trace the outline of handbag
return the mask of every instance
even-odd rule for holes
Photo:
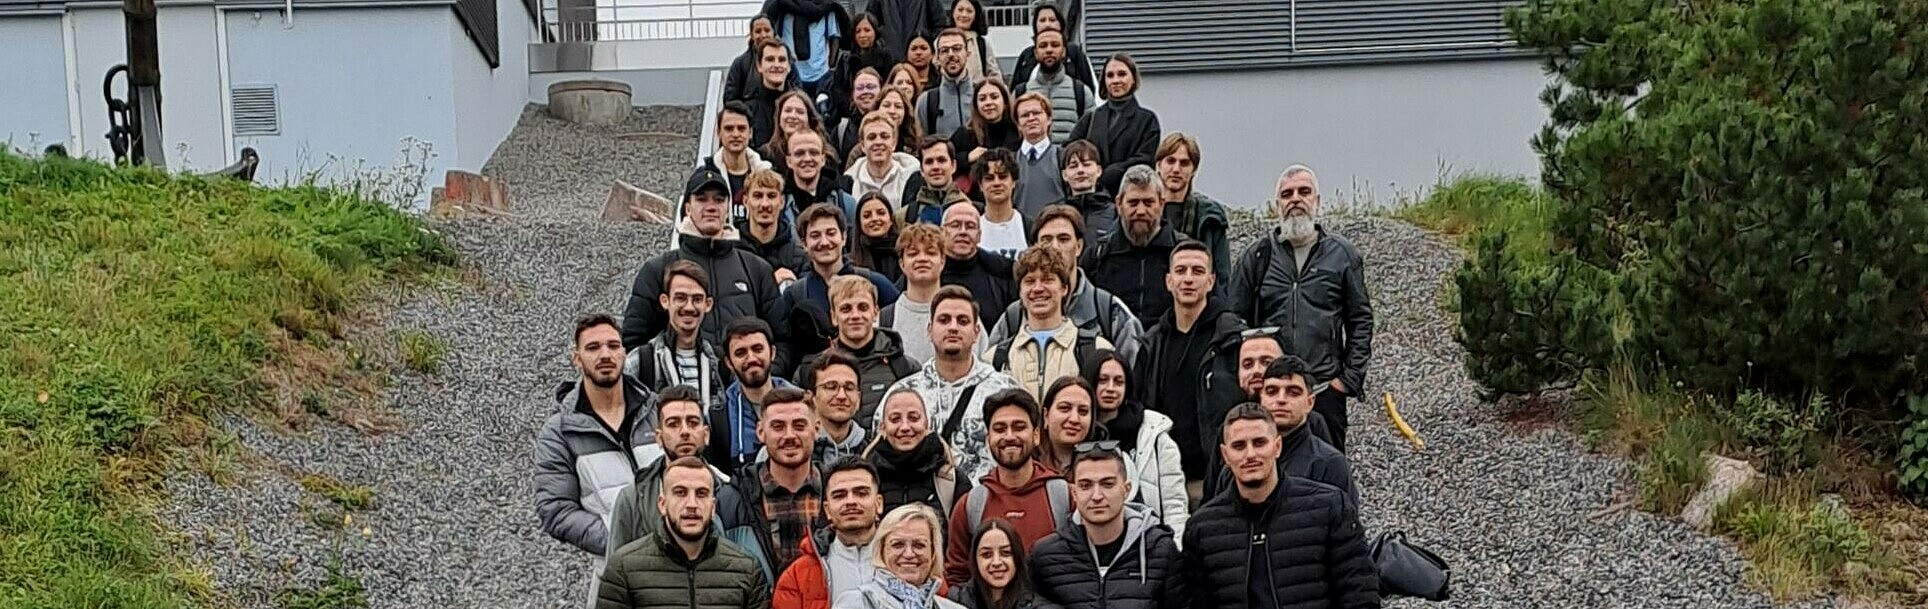
[[[1374,537],[1370,545],[1370,556],[1377,569],[1381,596],[1407,596],[1436,601],[1448,600],[1450,596],[1450,567],[1437,554],[1408,542],[1404,531],[1383,532]]]

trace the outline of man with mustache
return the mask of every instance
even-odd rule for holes
[[[651,534],[662,534],[665,521],[655,499],[661,494],[664,476],[669,463],[684,457],[701,457],[711,432],[704,419],[700,393],[694,387],[680,385],[665,389],[658,397],[656,412],[656,439],[665,455],[636,473],[636,482],[623,490],[617,498],[610,514],[607,550],[613,554],[629,543]],[[761,563],[766,559],[755,554],[755,534],[746,523],[718,521],[716,525],[725,537]],[[741,499],[729,485],[731,477],[713,465],[708,465],[714,482],[719,506],[732,507]],[[733,514],[734,509],[724,509],[718,514]]]
[[[1191,606],[1191,599],[1186,596],[1185,576],[1177,570],[1182,560],[1171,528],[1159,522],[1156,513],[1141,504],[1126,501],[1132,494],[1132,476],[1114,441],[1079,444],[1068,469],[1072,477],[1072,495],[1080,521],[1038,541],[1030,566],[1041,597],[1067,609],[1183,609]]]
[[[782,290],[773,319],[790,327],[792,340],[789,351],[798,361],[778,359],[776,370],[788,374],[805,363],[801,359],[830,347],[837,332],[831,313],[830,283],[835,277],[854,276],[869,282],[875,291],[877,304],[888,306],[898,299],[898,290],[890,281],[875,271],[851,264],[846,257],[846,232],[848,215],[838,208],[827,204],[817,204],[805,209],[798,217],[798,226],[810,263],[802,277]]]
[[[928,411],[926,420],[940,439],[950,444],[956,454],[956,468],[963,481],[983,477],[991,468],[991,458],[987,443],[986,421],[982,416],[982,406],[992,394],[1019,387],[1015,380],[974,356],[979,342],[980,326],[978,304],[969,290],[958,286],[945,286],[937,291],[932,300],[930,319],[924,330],[933,342],[936,355],[915,374],[900,380],[887,391],[886,395],[905,389],[917,391]]]
[[[1147,333],[1143,349],[1135,367],[1132,389],[1140,402],[1173,419],[1172,438],[1178,447],[1189,493],[1197,502],[1203,493],[1202,483],[1208,472],[1208,452],[1217,438],[1215,423],[1225,411],[1243,400],[1236,373],[1236,358],[1244,328],[1237,315],[1223,307],[1212,296],[1215,281],[1208,248],[1197,241],[1185,240],[1174,247],[1165,283],[1174,304]]]
[[[665,293],[659,296],[659,304],[669,315],[670,332],[662,333],[647,343],[628,351],[623,370],[651,389],[659,391],[678,385],[693,385],[700,393],[700,407],[706,410],[723,388],[721,364],[712,346],[702,340],[700,331],[703,320],[710,310],[708,273],[694,263],[686,260],[674,260],[667,265],[664,278]]]
[[[1021,326],[1009,337],[989,348],[982,357],[996,369],[1012,376],[1019,385],[1034,396],[1044,396],[1046,386],[1063,376],[1081,376],[1096,349],[1111,349],[1113,344],[1098,333],[1081,328],[1066,315],[1064,309],[1074,277],[1072,263],[1056,248],[1040,247],[1025,251],[1015,266],[1014,275],[1020,282],[1021,303],[1025,312]]]
[[[719,503],[715,492],[716,481],[706,464],[696,457],[681,457],[668,464],[663,476],[662,490],[656,499],[658,510],[665,516],[660,534],[651,535],[618,548],[601,574],[596,606],[600,609],[768,609],[771,581],[757,565],[756,560],[732,542],[722,539],[711,520]]]
[[[1335,448],[1345,451],[1348,423],[1346,399],[1363,394],[1364,379],[1370,358],[1374,322],[1361,254],[1346,238],[1326,232],[1317,222],[1320,200],[1316,174],[1304,165],[1291,165],[1279,176],[1274,204],[1281,225],[1270,235],[1254,242],[1239,256],[1225,293],[1247,325],[1280,327],[1286,353],[1305,361],[1316,394],[1314,411],[1324,417]]]
[[[1086,252],[1080,265],[1093,283],[1123,300],[1142,320],[1157,320],[1172,307],[1171,297],[1163,283],[1174,247],[1186,237],[1164,221],[1164,205],[1157,176],[1150,166],[1138,165],[1125,172],[1116,205],[1119,228]]]
[[[757,426],[757,437],[763,446],[762,459],[741,469],[733,483],[742,498],[742,508],[732,521],[752,523],[762,555],[768,557],[771,578],[785,570],[797,556],[802,539],[819,526],[823,493],[822,477],[812,460],[813,450],[818,434],[818,418],[804,391],[792,388],[771,390]]]
[[[942,277],[943,285],[959,285],[967,288],[991,311],[1002,311],[1016,300],[1015,284],[1012,278],[1013,263],[1011,259],[981,247],[982,228],[980,211],[972,203],[954,203],[944,210],[942,226],[944,231],[946,259]]]
[[[534,506],[544,532],[593,556],[595,570],[601,571],[608,537],[605,519],[619,493],[633,481],[635,471],[661,452],[652,442],[655,432],[650,407],[654,397],[644,385],[621,372],[625,353],[614,318],[598,313],[576,320],[570,362],[579,372],[578,380],[561,383],[554,392],[554,411],[539,430],[534,455]]]
[[[1035,458],[1043,424],[1041,411],[1036,400],[1024,389],[1007,389],[992,394],[984,403],[981,417],[987,424],[986,441],[996,467],[954,507],[947,521],[945,564],[945,582],[955,586],[969,582],[973,572],[970,540],[978,525],[987,518],[1001,518],[1012,524],[1020,536],[1014,542],[1028,550],[1040,540],[1068,524],[1071,511],[1069,486],[1063,478]]]
[[[831,600],[871,579],[876,569],[872,562],[871,542],[884,509],[876,468],[862,459],[848,458],[832,462],[825,471],[824,517],[830,523],[801,542],[799,556],[778,580],[772,601],[774,607],[801,609],[828,609]]]
[[[795,387],[786,380],[772,374],[772,361],[775,353],[770,326],[760,318],[739,318],[725,327],[724,358],[733,380],[724,391],[720,401],[709,412],[710,438],[707,459],[728,471],[734,471],[746,464],[758,453],[757,425],[764,406],[773,390]]]
[[[899,253],[899,267],[904,276],[904,289],[896,303],[883,308],[879,316],[878,326],[896,331],[901,339],[905,356],[919,365],[931,361],[935,355],[933,336],[925,330],[931,318],[933,300],[940,288],[944,263],[944,238],[942,230],[932,224],[913,224],[904,228],[899,234],[896,246]],[[982,349],[975,349],[971,355],[975,356]]]
[[[915,112],[923,133],[937,135],[954,133],[968,122],[975,104],[973,85],[967,71],[967,39],[971,34],[956,28],[948,28],[939,33],[934,40],[938,68],[942,79],[923,93],[915,103]]]
[[[1230,468],[1234,484],[1207,501],[1191,518],[1184,535],[1183,573],[1191,578],[1186,587],[1203,596],[1195,600],[1194,607],[1305,609],[1375,609],[1381,606],[1376,569],[1368,553],[1356,506],[1340,489],[1317,481],[1283,475],[1278,464],[1283,446],[1274,420],[1264,407],[1248,403],[1234,407],[1223,417],[1223,437],[1217,448]]]
[[[1055,28],[1037,30],[1034,34],[1034,45],[1027,52],[1034,52],[1037,59],[1037,69],[1028,73],[1018,82],[1017,91],[1019,95],[1037,93],[1049,101],[1051,110],[1047,112],[1049,141],[1061,144],[1071,140],[1070,135],[1079,121],[1096,105],[1097,95],[1088,82],[1081,81],[1077,74],[1072,73],[1083,61],[1084,79],[1090,78],[1088,61],[1079,50],[1076,58],[1067,58],[1068,45],[1062,31]]]
[[[848,393],[835,398],[850,400],[854,411],[844,415],[846,423],[853,423],[857,428],[870,428],[884,391],[893,383],[915,372],[918,366],[904,355],[901,336],[895,331],[877,327],[878,311],[875,287],[861,278],[843,275],[831,280],[830,295],[837,336],[811,367],[811,373],[803,376],[806,389],[815,385],[817,391],[827,391],[825,381],[816,375],[826,363],[842,363],[848,368]],[[829,419],[824,419],[825,430],[834,441],[829,454],[850,455],[860,452],[866,439],[861,429],[853,434],[846,434]]]
[[[1237,379],[1244,396],[1239,402],[1261,402],[1261,391],[1264,387],[1268,368],[1283,355],[1283,348],[1277,337],[1278,328],[1250,328],[1242,333],[1237,356]],[[1304,423],[1312,435],[1329,444],[1330,440],[1323,417],[1312,417]],[[1206,497],[1216,493],[1208,489]],[[1297,366],[1304,367],[1302,361]]]

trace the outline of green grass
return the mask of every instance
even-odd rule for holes
[[[1473,174],[1460,177],[1434,188],[1426,198],[1397,212],[1396,217],[1420,226],[1458,239],[1469,250],[1481,234],[1504,231],[1510,235],[1509,249],[1535,259],[1547,259],[1551,222],[1554,210],[1552,197],[1536,186],[1520,179]]]
[[[1604,373],[1591,376],[1582,385],[1580,394],[1581,406],[1578,424],[1581,432],[1598,449],[1634,460],[1637,489],[1642,508],[1662,514],[1677,515],[1705,480],[1704,453],[1721,451],[1729,442],[1731,432],[1711,414],[1706,399],[1693,396],[1674,388],[1649,382],[1644,376],[1623,365]]]
[[[206,416],[215,411],[255,408],[267,402],[263,371],[274,369],[300,379],[300,354],[332,351],[343,345],[338,322],[359,293],[373,284],[453,262],[453,251],[414,220],[382,204],[311,186],[271,189],[223,180],[170,177],[147,170],[119,169],[88,161],[28,159],[0,149],[0,464],[0,607],[166,608],[194,605],[196,576],[159,543],[150,511],[174,447],[206,442]]]
[[[408,368],[422,374],[431,374],[438,371],[442,360],[449,351],[449,347],[446,342],[424,331],[418,329],[404,330],[397,334],[397,341],[400,347],[402,360]]]
[[[1715,521],[1719,530],[1739,542],[1750,564],[1750,578],[1778,599],[1808,597],[1836,585],[1855,593],[1867,593],[1902,584],[1899,589],[1906,590],[1907,575],[1897,570],[1897,562],[1884,543],[1853,519],[1815,500],[1815,485],[1810,478],[1799,477],[1788,479],[1777,479],[1756,490],[1738,495],[1717,511]]]
[[[329,563],[324,580],[313,587],[291,588],[283,592],[283,606],[287,609],[364,609],[369,607],[364,588],[359,580],[345,573],[337,557]]]
[[[352,485],[328,476],[317,474],[308,474],[300,477],[297,482],[305,489],[322,496],[345,510],[358,511],[368,509],[373,504],[373,491],[367,487]]]

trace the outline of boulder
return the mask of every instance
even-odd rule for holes
[[[600,218],[604,221],[618,222],[635,221],[664,225],[671,225],[674,216],[673,205],[667,198],[640,188],[621,180],[617,180],[612,183]]]
[[[1698,530],[1707,531],[1712,528],[1714,515],[1718,509],[1737,494],[1751,488],[1764,478],[1750,463],[1708,453],[1706,458],[1707,478],[1702,487],[1689,501],[1681,513],[1682,520]]]
[[[509,215],[509,197],[506,185],[485,176],[461,170],[449,170],[445,175],[444,186],[432,188],[429,215],[436,218],[449,219],[472,217],[495,217]]]
[[[589,125],[608,125],[623,123],[631,114],[632,91],[629,85],[615,81],[590,79],[562,81],[551,84],[547,91],[549,113],[557,118],[576,124]]]

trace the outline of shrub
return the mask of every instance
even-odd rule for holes
[[[1900,490],[1918,500],[1928,500],[1928,395],[1915,395],[1906,400],[1910,423],[1901,431],[1900,439],[1898,471]]]
[[[1666,0],[1539,0],[1508,13],[1508,25],[1523,45],[1542,51],[1558,81],[1543,94],[1554,120],[1533,142],[1543,161],[1542,178],[1555,203],[1549,241],[1557,254],[1616,278],[1631,322],[1624,347],[1693,387],[1729,397],[1753,388],[1778,397],[1803,399],[1820,390],[1839,404],[1889,404],[1895,395],[1923,389],[1928,350],[1928,208],[1928,154],[1919,135],[1928,127],[1928,4],[1907,0],[1777,0],[1679,3]],[[1515,257],[1481,274],[1490,282],[1519,288],[1462,291],[1463,311],[1549,302],[1565,324],[1588,328],[1594,312],[1556,297],[1565,289],[1532,284],[1542,271]],[[1532,331],[1515,338],[1514,360],[1573,350],[1563,333]],[[1480,333],[1508,331],[1501,324],[1466,325],[1472,345],[1486,340]]]
[[[1754,391],[1746,391],[1739,395],[1726,410],[1726,419],[1739,441],[1761,456],[1764,469],[1772,473],[1784,473],[1814,465],[1820,450],[1820,432],[1828,416],[1826,401],[1818,392],[1797,406],[1785,400]]]

